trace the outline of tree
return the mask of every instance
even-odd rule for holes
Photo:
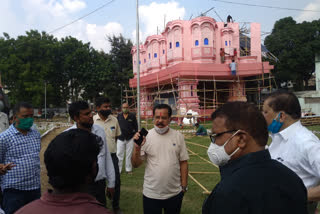
[[[18,36],[16,39],[12,38],[5,32],[0,39],[0,70],[5,89],[9,90],[9,98],[12,104],[22,100],[31,102],[36,107],[44,108],[44,87],[47,86],[47,103],[56,107],[65,106],[67,100],[75,101],[80,98],[93,101],[102,93],[109,97],[114,105],[120,105],[120,101],[119,97],[121,88],[119,86],[128,86],[129,80],[132,76],[132,62],[130,53],[132,45],[131,41],[126,39],[121,36],[117,37],[108,37],[112,47],[110,54],[99,52],[92,48],[89,43],[84,43],[72,37],[66,37],[59,40],[44,32],[39,32],[35,30],[27,31],[26,35]]]
[[[110,58],[111,56],[111,71],[109,74],[109,78],[110,82],[106,86],[104,90],[105,94],[109,97],[114,105],[119,106],[122,98],[119,99],[121,92],[121,87],[129,87],[129,79],[133,78],[132,62],[131,49],[133,45],[131,41],[126,39],[121,35],[117,37],[116,36],[108,37],[108,39],[111,45]]]
[[[0,43],[0,68],[6,88],[10,91],[9,95],[10,99],[13,103],[23,100],[31,102],[36,106],[41,106],[44,101],[44,83],[49,72],[54,68],[51,62],[53,57],[52,48],[57,41],[54,37],[49,35],[44,32],[40,33],[37,31],[31,30],[33,31],[27,32],[25,36],[20,36],[16,39],[12,39],[8,34],[4,34],[4,38],[1,38]],[[52,92],[49,84],[48,93]]]
[[[90,64],[89,69],[84,79],[87,81],[83,82],[84,87],[84,91],[83,96],[85,99],[89,99],[93,101],[94,102],[96,98],[100,96],[100,93],[102,93],[112,81],[110,78],[111,74],[111,59],[110,55],[103,52],[99,52],[95,50],[93,50],[90,54]]]
[[[296,83],[296,89],[301,90],[305,90],[304,86],[308,87],[308,82],[315,70],[315,66],[314,62],[315,58],[315,54],[320,48],[320,37],[316,35],[320,30],[320,20],[309,22],[297,23],[292,17],[289,17],[278,20],[275,24],[271,34],[267,36],[264,43],[270,52],[272,52],[279,60],[271,62],[275,67],[274,72],[273,72],[278,82],[282,82],[290,80]]]

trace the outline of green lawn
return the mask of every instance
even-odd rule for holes
[[[133,175],[129,175],[123,172],[121,175],[121,193],[120,206],[124,213],[137,214],[143,213],[142,204],[142,192],[144,169],[144,165],[139,168],[134,170]],[[203,194],[203,190],[193,181],[189,177],[189,189],[184,198],[181,213],[186,214],[194,214],[201,213],[202,204],[205,199],[208,195]],[[218,171],[218,169],[212,165],[202,160],[198,157],[194,155],[190,155],[189,163],[196,163],[189,165],[189,172],[196,171],[207,172]],[[195,178],[210,191],[211,191],[218,182],[220,178],[219,174],[214,174],[204,175],[194,174],[193,177]],[[186,142],[192,142],[208,146],[210,142],[208,136],[204,137],[186,137]],[[207,153],[207,149],[198,146],[187,144],[187,147],[202,157],[208,160]],[[110,205],[110,201],[108,201],[108,205]]]
[[[142,190],[144,171],[144,165],[139,168],[134,170],[133,175],[127,175],[126,173],[122,173],[121,178],[121,193],[120,206],[124,213],[137,214],[143,213],[142,204]],[[186,135],[185,139],[187,143],[187,147],[200,156],[190,155],[189,166],[189,172],[218,172],[219,170],[214,166],[204,161],[200,157],[204,158],[209,161],[207,154],[207,149],[196,145],[188,144],[190,142],[200,144],[205,146],[209,145],[210,141],[208,136],[196,136]],[[189,183],[189,190],[186,194],[183,200],[182,209],[181,214],[196,214],[201,213],[201,209],[203,202],[207,196],[203,193],[204,191],[189,177],[188,181]],[[215,174],[191,174],[196,179],[207,189],[208,189],[210,192],[219,181],[220,177],[219,173]],[[311,130],[320,131],[320,126],[311,126],[310,128]],[[110,201],[108,201],[108,206],[110,209]],[[210,126],[207,123],[206,126]]]

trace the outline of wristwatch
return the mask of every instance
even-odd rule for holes
[[[183,192],[187,192],[188,190],[188,186],[181,186]]]

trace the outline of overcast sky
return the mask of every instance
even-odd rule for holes
[[[170,1],[166,0],[140,0],[140,29],[142,38],[157,33],[157,26],[162,32],[164,24],[164,20],[167,22],[176,19],[184,19],[189,20],[191,16],[195,17],[214,6],[219,16],[224,20],[230,14],[236,22],[260,22],[262,31],[267,32],[271,31],[275,22],[281,18],[291,16],[298,22],[315,20],[320,18],[320,12],[311,12],[295,11],[254,7],[219,2],[212,0],[176,0]],[[33,29],[49,32],[72,21],[110,1],[111,0],[4,0],[0,0],[0,35],[4,32],[8,33],[12,37],[23,34],[27,31]],[[127,38],[135,40],[136,16],[136,0],[114,0],[112,3],[95,13],[67,27],[53,33],[57,37],[73,36],[86,42],[90,42],[94,48],[108,52],[110,50],[110,46],[106,40],[106,35],[117,35],[122,34]],[[320,0],[270,0],[266,1],[260,0],[225,0],[227,1],[251,4],[320,11]],[[213,10],[206,15],[212,17],[218,21],[221,21]]]

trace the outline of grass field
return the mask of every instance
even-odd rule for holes
[[[121,194],[120,205],[122,210],[126,213],[135,214],[142,214],[142,190],[144,170],[144,165],[139,168],[134,170],[133,175],[128,175],[125,173],[121,173]],[[199,157],[204,158],[209,161],[206,148],[191,144],[189,142],[207,146],[211,143],[208,136],[196,136],[186,135],[185,139],[187,144],[188,149],[196,153],[200,156],[190,155],[189,166],[189,172],[193,172],[197,171],[204,172],[219,172],[219,170],[214,166],[206,162]],[[202,206],[203,202],[207,196],[198,184],[197,184],[189,177],[188,181],[189,183],[189,189],[185,196],[183,200],[182,209],[181,214],[197,214],[201,213]],[[207,189],[211,191],[219,181],[220,177],[219,173],[215,174],[190,174],[195,178]],[[307,128],[311,130],[320,131],[320,126],[312,126]],[[206,124],[205,127],[209,129],[209,124]],[[110,205],[110,202],[107,203]]]
[[[125,173],[121,173],[121,193],[120,206],[124,213],[137,214],[143,213],[142,208],[142,190],[144,170],[144,165],[139,168],[134,170],[133,175],[129,175]],[[208,136],[200,137],[194,137],[186,136],[187,148],[199,155],[199,157],[195,155],[190,155],[189,166],[189,172],[193,172],[197,171],[204,172],[218,172],[218,169],[214,166],[206,162],[200,158],[201,157],[209,161],[207,154],[207,149],[199,146],[188,144],[188,142],[191,142],[207,146],[209,145],[210,141]],[[208,196],[202,193],[205,192],[193,181],[189,178],[188,192],[185,195],[183,200],[182,209],[181,213],[186,214],[194,214],[201,213],[202,204],[205,199]],[[211,191],[218,182],[220,178],[219,174],[199,175],[201,174],[192,174],[192,176],[200,182],[207,189]],[[110,205],[110,202],[107,203]]]
[[[185,138],[189,152],[190,157],[189,164],[189,171],[193,177],[205,187],[210,192],[220,180],[219,170],[211,164],[205,161],[205,160],[209,161],[206,148],[201,146],[209,146],[210,141],[208,136],[199,136],[185,135]],[[124,214],[139,214],[143,213],[142,208],[142,191],[144,171],[144,166],[142,166],[137,169],[134,169],[133,174],[129,175],[123,172],[121,175],[121,191],[120,206]],[[181,214],[196,214],[201,213],[201,209],[203,202],[207,196],[207,195],[203,193],[205,191],[189,177],[189,189],[183,200],[182,209]],[[44,192],[48,188],[45,172],[42,170],[42,188]],[[42,154],[49,142],[49,139],[42,141]],[[192,172],[216,172],[216,174],[192,174]],[[313,126],[308,128],[316,131],[320,131],[320,126]],[[110,208],[111,201],[108,201],[107,206]],[[206,128],[209,128],[209,124],[206,124]],[[43,162],[42,165],[42,169],[44,169]],[[54,136],[47,136],[50,138]],[[58,130],[62,132],[62,129]]]

